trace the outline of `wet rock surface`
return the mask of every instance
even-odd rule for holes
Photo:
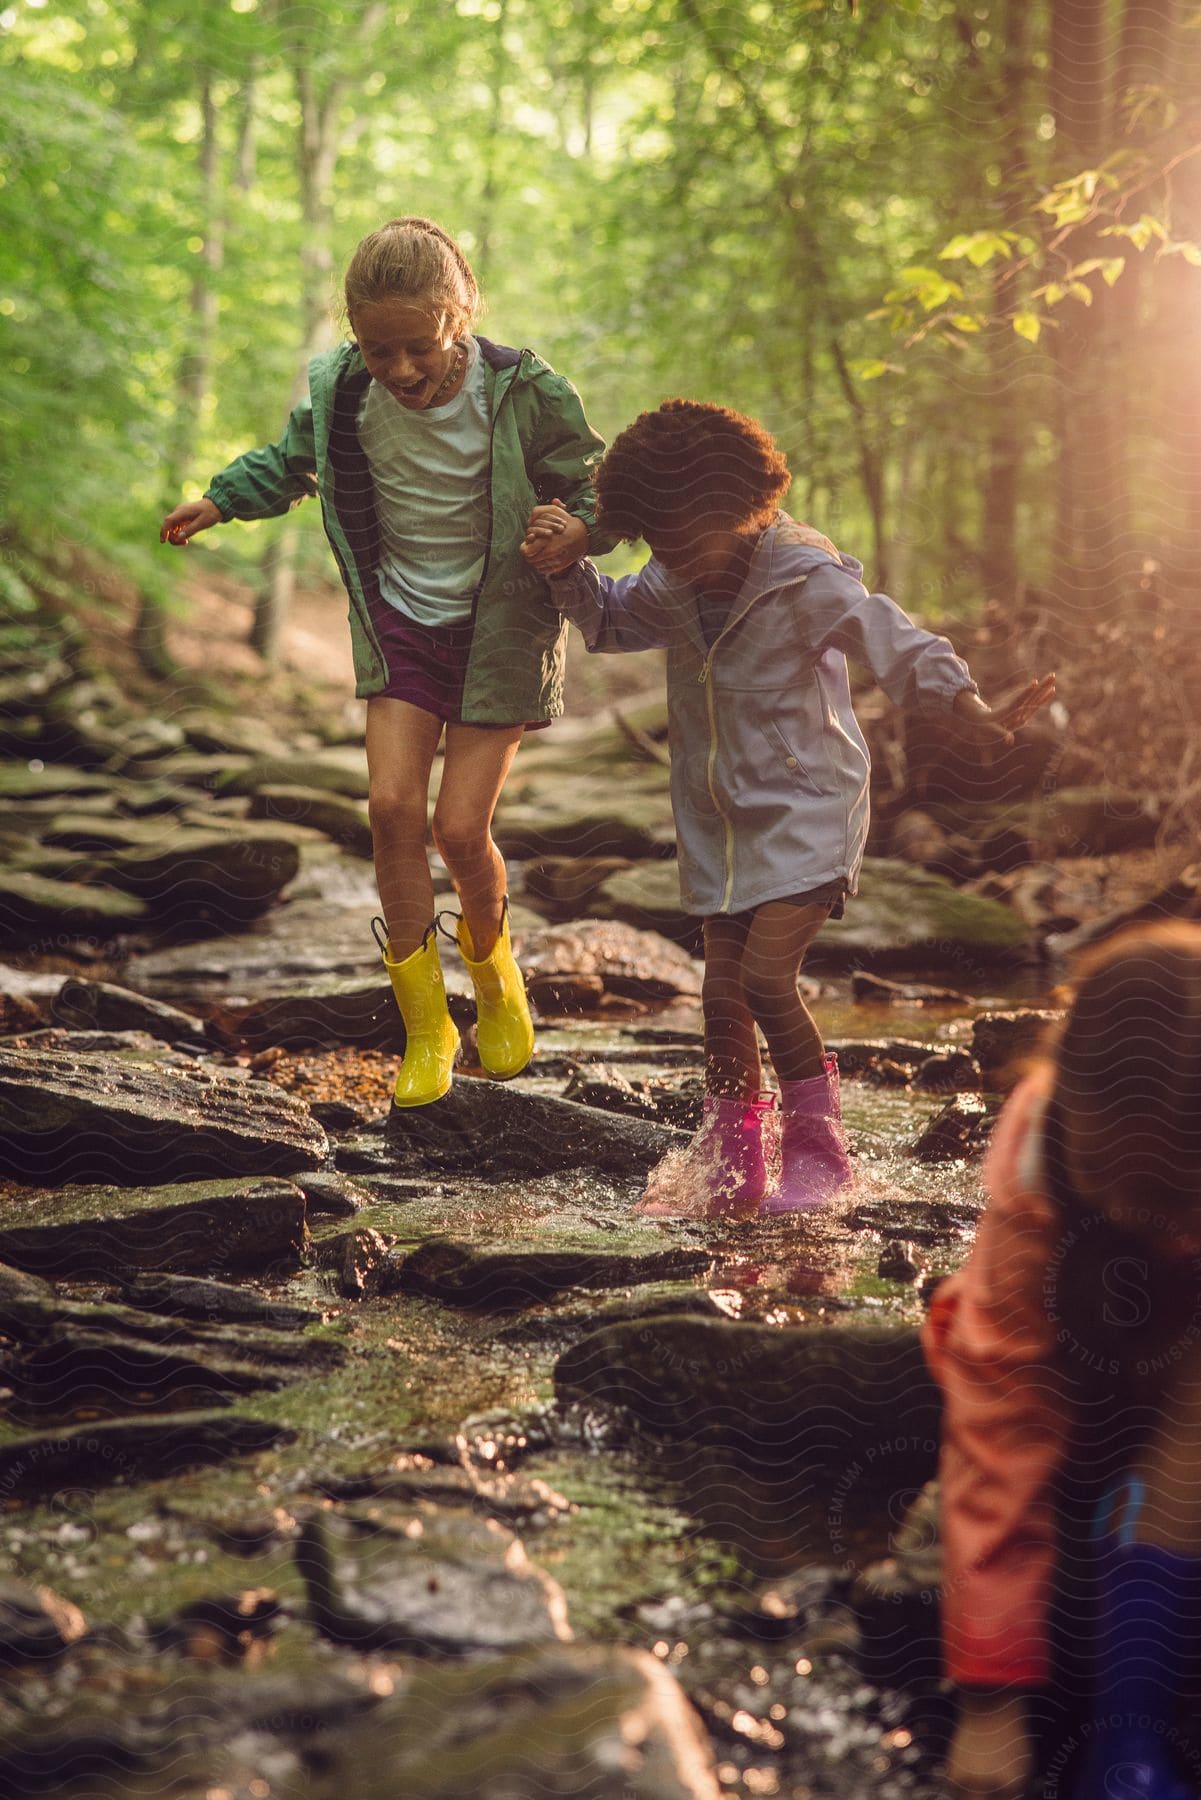
[[[506,1245],[431,1239],[403,1259],[392,1281],[398,1291],[429,1294],[453,1304],[506,1309],[528,1306],[573,1288],[612,1288],[704,1272],[711,1260],[707,1251],[675,1245],[640,1250],[626,1247],[608,1250],[594,1240],[583,1240],[576,1248],[561,1242],[554,1247]]]
[[[121,1274],[132,1268],[170,1270],[179,1273],[296,1267],[307,1245],[306,1210],[303,1192],[286,1180],[217,1180],[146,1188],[70,1186],[57,1190],[29,1190],[0,1202],[0,1256],[17,1267],[55,1278]]]
[[[674,1436],[700,1434],[733,1442],[758,1455],[777,1455],[820,1468],[843,1467],[855,1445],[893,1435],[912,1443],[914,1464],[930,1475],[931,1444],[936,1442],[940,1404],[914,1332],[865,1323],[783,1332],[771,1327],[672,1315],[610,1325],[582,1340],[562,1355],[554,1368],[557,1391],[565,1396],[600,1399],[633,1412],[650,1430]]]
[[[472,1651],[500,1653],[529,1645],[570,1638],[566,1604],[560,1588],[528,1559],[520,1540],[493,1521],[449,1513],[414,1518],[392,1527],[353,1509],[343,1515],[314,1515],[304,1525],[295,1551],[315,1624],[334,1641],[369,1650],[413,1650],[457,1655]]]
[[[554,982],[577,981],[599,977],[604,993],[632,999],[665,1001],[684,996],[700,998],[701,967],[682,948],[656,933],[639,931],[615,921],[584,920],[571,927],[543,930],[529,943],[522,941],[517,952],[533,996],[554,994]]]
[[[110,937],[137,930],[149,917],[149,907],[135,895],[73,881],[59,880],[26,871],[0,870],[0,926],[7,942],[25,942],[49,936]]]
[[[114,888],[143,902],[162,923],[232,930],[267,909],[299,871],[298,847],[284,836],[250,832],[206,833],[198,830],[178,833],[171,842],[115,850],[92,865],[94,873]]]
[[[595,1109],[482,1081],[457,1082],[445,1099],[425,1108],[392,1109],[379,1145],[380,1168],[425,1168],[441,1172],[471,1173],[485,1163],[499,1175],[518,1173],[535,1176],[587,1166],[601,1173],[646,1174],[684,1136],[674,1129],[631,1118],[600,1117]]]
[[[139,1030],[170,1044],[189,1045],[201,1049],[209,1047],[202,1021],[177,1009],[111,983],[73,979],[65,980],[54,997],[49,1014],[54,1023],[72,1030],[91,1029],[105,1031]]]
[[[289,1437],[288,1427],[230,1412],[151,1413],[143,1419],[120,1418],[12,1437],[0,1443],[0,1494],[8,1497],[51,1496],[71,1485],[142,1481],[183,1469],[263,1450]]]
[[[914,1155],[925,1163],[936,1163],[981,1155],[986,1147],[996,1113],[995,1107],[991,1107],[979,1096],[957,1094],[926,1126],[912,1146]]]
[[[947,1717],[929,1702],[937,1527],[909,1503],[934,1471],[939,1413],[915,1337],[931,1286],[963,1257],[980,1207],[979,1160],[1005,1080],[1044,1022],[1006,986],[1040,917],[1081,917],[1058,902],[1032,911],[1010,873],[980,865],[982,837],[938,816],[939,858],[967,857],[988,899],[902,863],[870,863],[844,926],[828,928],[803,988],[840,1060],[857,1180],[846,1200],[818,1218],[729,1222],[636,1214],[647,1171],[696,1124],[701,1094],[698,929],[680,910],[658,713],[525,747],[498,822],[510,851],[514,938],[541,1021],[535,1060],[514,1085],[457,1076],[448,1105],[382,1118],[404,1034],[374,946],[362,746],[324,751],[249,720],[182,706],[161,731],[123,716],[119,692],[75,693],[67,665],[47,686],[0,667],[2,751],[79,757],[41,770],[0,760],[1,833],[14,858],[0,901],[20,966],[0,972],[0,1535],[13,1575],[0,1600],[0,1792],[159,1800],[168,1792],[283,1793],[295,1800],[414,1797],[814,1795],[814,1800],[934,1800]],[[473,1014],[467,973],[449,946],[443,966],[461,1030]]]
[[[319,1167],[328,1152],[325,1133],[296,1101],[265,1084],[240,1081],[206,1068],[171,1069],[149,1064],[129,1068],[101,1055],[71,1055],[0,1048],[0,1169],[20,1180],[38,1182],[105,1180],[134,1185],[149,1181],[225,1175],[232,1166],[246,1173],[274,1174]]]

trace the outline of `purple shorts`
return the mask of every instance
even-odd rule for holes
[[[446,722],[461,723],[463,689],[473,629],[470,620],[439,626],[421,626],[396,608],[383,601],[371,607],[371,617],[387,668],[387,680],[378,697],[400,700],[423,710]],[[550,721],[526,722],[526,729],[540,729]],[[508,723],[498,723],[495,728],[508,729]]]

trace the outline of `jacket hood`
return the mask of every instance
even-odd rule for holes
[[[771,527],[763,533],[751,567],[764,586],[776,587],[798,581],[824,565],[839,567],[854,579],[862,582],[863,564],[854,556],[794,538],[789,525]]]

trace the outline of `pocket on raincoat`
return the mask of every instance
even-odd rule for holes
[[[812,771],[800,757],[780,726],[773,720],[761,727],[774,756],[776,763],[781,766],[787,782],[802,792],[816,796],[822,795],[827,791],[815,777]]]

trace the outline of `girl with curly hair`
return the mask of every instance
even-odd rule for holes
[[[848,1183],[851,1173],[842,1132],[837,1068],[798,990],[800,964],[821,926],[855,893],[868,827],[868,750],[852,711],[846,657],[867,665],[896,703],[950,713],[972,745],[1001,744],[1053,691],[1053,679],[1034,683],[999,715],[981,701],[969,671],[946,640],[920,629],[886,596],[865,591],[860,563],[777,509],[791,479],[785,460],[757,422],[721,406],[676,399],[642,415],[615,440],[597,475],[598,521],[613,536],[647,541],[652,557],[638,573],[616,580],[603,576],[568,543],[565,512],[554,503],[533,509],[524,549],[541,557],[557,603],[595,653],[667,648],[672,790],[683,905],[704,918],[706,1083],[703,1119],[683,1169],[665,1164],[652,1177],[644,1205],[653,1210],[787,1213],[823,1205]],[[780,1087],[782,1168],[769,1193],[761,1127],[776,1098],[764,1092],[756,1026],[762,1029]],[[562,533],[563,553],[547,552]]]

